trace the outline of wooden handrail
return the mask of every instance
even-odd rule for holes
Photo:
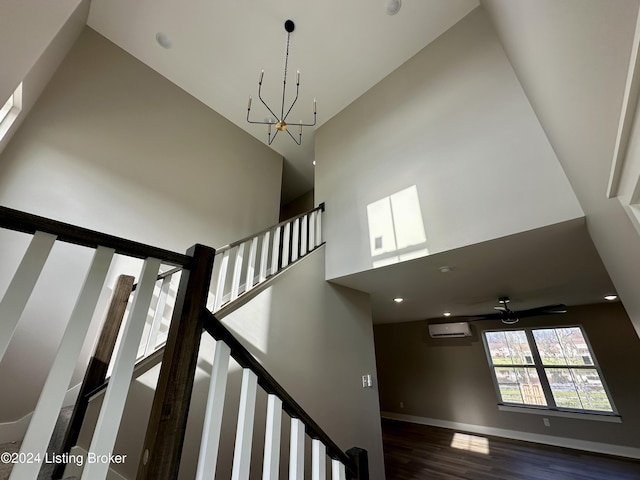
[[[290,218],[284,221],[278,223],[262,230],[256,233],[239,240],[232,243],[216,249],[216,255],[220,254],[252,239],[267,232],[275,229],[281,226],[285,225],[305,216],[310,214],[315,211],[320,211],[324,212],[325,208],[324,202],[319,205],[319,206]]]
[[[282,408],[290,417],[299,419],[304,423],[307,435],[314,439],[320,440],[325,446],[330,457],[343,463],[350,477],[357,478],[357,468],[354,461],[334,443],[331,439],[311,417],[267,371],[256,359],[210,311],[204,309],[203,316],[203,327],[214,339],[223,341],[231,350],[231,355],[240,366],[252,370],[258,378],[258,383],[267,393],[276,395],[282,402]]]
[[[92,248],[102,246],[115,249],[116,253],[142,259],[150,257],[159,259],[168,264],[189,268],[191,260],[189,256],[107,234],[50,219],[5,207],[0,205],[0,227],[26,233],[33,234],[38,231],[56,235],[58,240],[69,243]]]

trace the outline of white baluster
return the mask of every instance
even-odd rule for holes
[[[303,422],[295,418],[291,418],[291,425],[290,455],[289,476],[289,480],[304,480],[304,452],[305,428]]]
[[[106,390],[92,440],[88,451],[97,455],[107,455],[112,454],[130,385],[138,349],[144,328],[161,261],[153,258],[148,258],[144,263],[140,280],[136,289],[132,307],[123,332],[121,341],[117,351],[110,380]],[[104,463],[88,463],[84,465],[82,480],[105,480],[109,469],[109,462]]]
[[[252,289],[254,285],[255,269],[255,265],[257,253],[258,238],[256,235],[251,241],[248,260],[246,273],[245,288],[245,292],[246,292]]]
[[[270,231],[267,231],[263,236],[261,252],[259,272],[259,278],[258,282],[260,283],[266,280],[267,274],[267,267],[269,247]]]
[[[114,253],[112,248],[98,247],[67,325],[61,342],[27,430],[20,452],[27,455],[32,454],[44,457],[62,407],[66,393],[99,299]],[[37,477],[41,466],[40,462],[16,462],[13,467],[10,479],[17,480]]]
[[[1,361],[15,332],[16,328],[55,241],[56,236],[41,232],[36,232],[31,241],[0,303],[0,359]]]
[[[299,241],[300,225],[300,218],[294,220],[292,227],[291,253],[291,261],[294,262],[298,259],[299,255],[300,247]]]
[[[310,215],[309,222],[309,233],[308,242],[309,248],[308,246],[309,251],[310,251],[314,250],[316,245],[315,240],[316,240],[315,233],[316,211],[312,211]]]
[[[224,291],[229,260],[230,250],[226,250],[223,254],[216,287],[215,299],[213,311],[214,313],[219,310],[223,302]]]
[[[282,401],[276,395],[270,394],[268,397],[266,426],[263,468],[263,473],[262,480],[278,480],[279,476],[280,447],[281,437]]]
[[[281,266],[282,268],[286,267],[289,263],[291,234],[291,223],[289,222],[284,226],[283,239],[282,257],[281,262]]]
[[[244,368],[243,372],[239,410],[233,461],[231,480],[248,480],[251,460],[251,451],[257,387],[257,376],[250,369]]]
[[[308,222],[308,216],[306,215],[301,218],[301,228],[300,251],[300,255],[301,257],[307,254],[307,250],[308,244],[307,246]]]
[[[334,459],[333,461],[332,459],[332,480],[346,480],[346,475],[345,466],[339,461]]]
[[[216,470],[225,397],[227,383],[230,349],[223,341],[219,340],[216,344],[213,365],[205,415],[202,437],[196,475],[196,480],[208,480],[214,477]]]
[[[234,270],[232,280],[230,301],[235,300],[239,295],[239,289],[241,278],[243,259],[244,261],[244,253],[245,243],[241,243],[237,248],[236,256],[234,264]]]
[[[147,356],[155,350],[157,346],[157,339],[160,327],[162,323],[169,291],[171,284],[172,276],[168,276],[163,278],[157,303],[155,310],[149,335],[144,350],[143,357]]]
[[[317,439],[312,439],[312,480],[326,480],[326,447],[321,441]]]
[[[272,253],[271,275],[275,275],[279,270],[279,256],[280,240],[282,227],[280,226],[276,228],[274,235]]]

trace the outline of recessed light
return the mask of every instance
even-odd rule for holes
[[[158,44],[162,47],[166,49],[170,49],[172,45],[172,44],[168,36],[163,32],[157,32],[157,33],[155,37]]]
[[[401,303],[405,300],[401,297],[397,297],[392,300],[397,303]]]
[[[445,312],[442,314],[446,317],[447,317],[451,316],[451,312]]]
[[[316,165],[316,161],[315,160],[311,163],[315,166]]]
[[[389,15],[394,15],[398,13],[402,5],[402,1],[400,0],[388,0],[387,2],[386,9],[386,13]]]
[[[613,301],[617,299],[618,298],[617,295],[611,294],[609,294],[604,296],[604,299],[608,301]]]
[[[441,273],[447,273],[451,271],[453,269],[449,266],[442,266],[438,268]]]

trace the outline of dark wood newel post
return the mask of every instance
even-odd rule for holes
[[[203,327],[202,313],[205,308],[209,289],[215,253],[214,249],[200,245],[196,245],[186,252],[192,259],[189,270],[184,270],[182,274],[157,386],[153,402],[144,444],[136,478],[140,480],[172,480],[178,477],[178,473],[195,373],[198,354]]]
[[[355,465],[357,473],[357,476],[354,477],[348,474],[347,475],[348,480],[369,480],[368,455],[367,451],[364,449],[355,447],[346,451],[347,454],[351,459]]]

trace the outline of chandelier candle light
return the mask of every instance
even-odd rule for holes
[[[297,139],[290,131],[286,120],[297,101],[299,93],[300,77],[300,72],[297,70],[296,79],[296,94],[293,101],[285,113],[286,86],[290,37],[295,28],[295,23],[291,20],[287,20],[284,25],[287,36],[284,71],[283,87],[281,111],[279,116],[266,104],[261,95],[261,91],[264,74],[264,70],[261,71],[258,84],[258,98],[270,113],[272,117],[264,121],[253,121],[249,119],[252,101],[252,96],[249,97],[247,112],[247,122],[253,124],[260,124],[267,125],[268,137],[268,145],[271,145],[279,132],[287,132],[296,144],[301,145],[301,140],[303,127],[315,126],[317,113],[316,104],[316,100],[313,101],[313,123],[303,123],[301,120],[297,125],[299,128],[299,134]],[[275,126],[275,132],[272,137],[272,126]]]

